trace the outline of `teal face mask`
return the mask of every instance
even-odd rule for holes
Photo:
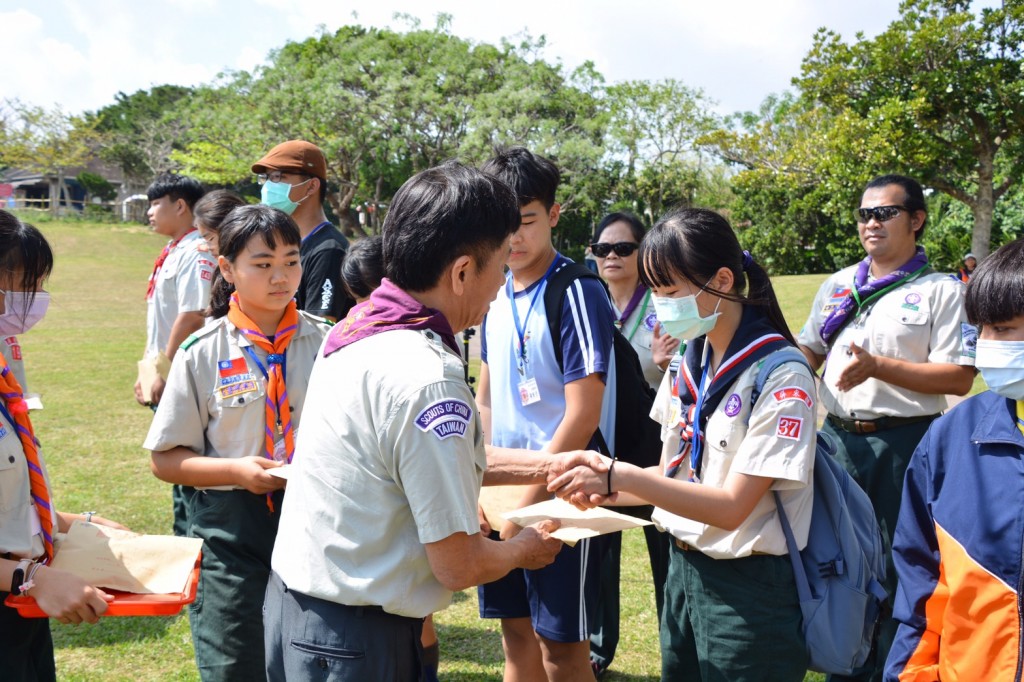
[[[301,202],[295,202],[290,199],[290,192],[292,188],[309,182],[309,179],[293,186],[287,183],[268,181],[263,184],[261,191],[261,203],[280,210],[289,215],[293,213]]]
[[[713,329],[720,315],[718,308],[721,302],[720,297],[713,314],[706,317],[701,317],[696,300],[698,294],[677,298],[655,296],[651,297],[658,321],[667,334],[681,341],[687,341],[705,335]]]

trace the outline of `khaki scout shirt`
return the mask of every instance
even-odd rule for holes
[[[154,452],[162,452],[180,446],[209,457],[240,458],[251,456],[265,456],[265,408],[266,380],[258,367],[242,348],[251,347],[265,368],[267,353],[250,342],[225,316],[209,323],[194,334],[196,341],[183,343],[173,363],[164,393],[143,447]],[[287,349],[286,379],[292,426],[298,437],[310,373],[320,345],[330,327],[321,319],[300,311],[298,328]],[[238,486],[219,486],[214,489],[230,490]]]
[[[14,425],[0,414],[0,553],[9,553],[22,558],[38,558],[44,554],[44,545],[42,540],[40,520],[31,497],[28,465],[21,442]],[[51,504],[54,522],[58,520],[52,497],[52,488],[42,453],[40,453],[40,463],[51,494]]]
[[[339,604],[380,606],[388,613],[419,618],[449,606],[453,594],[433,575],[424,546],[458,533],[479,534],[477,503],[486,463],[482,429],[474,399],[465,381],[463,359],[445,346],[435,332],[393,329],[356,342],[318,360],[309,387],[308,404],[285,497],[271,566],[290,589]]]
[[[783,364],[770,375],[752,412],[750,400],[760,363],[756,363],[738,376],[708,421],[704,442],[703,465],[699,484],[722,489],[729,474],[734,473],[777,479],[737,529],[729,531],[656,508],[651,518],[659,527],[678,539],[712,557],[722,559],[737,558],[756,553],[783,555],[788,553],[772,491],[778,491],[799,547],[805,547],[809,530],[813,496],[812,482],[816,439],[815,384],[806,367],[792,363]],[[663,465],[678,452],[680,408],[679,399],[672,396],[670,373],[666,372],[650,416],[663,425]],[[689,476],[689,461],[679,468],[675,478],[686,481]]]
[[[885,294],[866,310],[857,315],[836,337],[830,353],[820,334],[820,328],[826,318],[852,288],[857,266],[851,266],[829,277],[818,291],[808,318],[797,340],[821,356],[827,353],[820,396],[827,411],[842,418],[868,420],[885,416],[908,417],[931,415],[941,412],[948,407],[945,395],[920,393],[872,378],[845,392],[835,388],[838,377],[853,358],[848,348],[852,342],[872,354],[917,363],[948,363],[973,367],[976,329],[967,322],[964,306],[964,285],[946,275],[933,273],[916,278]]]
[[[209,304],[212,277],[216,266],[216,261],[198,232],[190,232],[170,252],[158,273],[153,295],[147,302],[147,337],[145,357],[155,357],[159,351],[165,351],[174,322],[180,313],[205,310]]]

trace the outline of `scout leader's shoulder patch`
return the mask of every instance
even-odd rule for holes
[[[431,430],[439,440],[444,440],[454,435],[464,436],[468,425],[472,417],[472,408],[464,401],[453,399],[448,399],[434,402],[419,413],[415,419],[416,425],[424,432]]]

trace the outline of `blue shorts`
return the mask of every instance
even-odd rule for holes
[[[564,546],[552,564],[540,570],[516,569],[501,579],[478,587],[480,618],[531,618],[533,630],[546,639],[564,643],[580,642],[589,639],[600,590],[599,578],[601,562],[609,546],[609,535],[579,541],[575,547]],[[498,539],[498,533],[492,533],[491,538]]]

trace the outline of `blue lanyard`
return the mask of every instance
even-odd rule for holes
[[[269,380],[269,376],[267,368],[263,365],[254,350],[254,346],[241,346],[243,351],[245,351],[250,358],[256,365],[262,374],[265,380]],[[286,373],[286,359],[287,351],[283,354],[268,354],[267,361],[269,365],[277,364],[281,366],[282,370],[282,377],[287,384]]]
[[[713,379],[709,378],[708,365],[704,366],[697,394],[692,426],[693,432],[691,440],[691,450],[690,454],[692,475],[691,480],[700,476],[700,469],[702,462],[703,446],[703,435],[700,426],[702,405],[708,392],[709,385]]]
[[[287,386],[286,373],[286,357],[287,351],[282,354],[268,354],[267,361],[269,365],[277,364],[281,366],[282,378]],[[242,348],[250,358],[256,365],[264,377],[265,381],[269,381],[269,376],[267,368],[262,364],[254,350],[254,346],[242,346]],[[274,406],[277,417],[277,424],[279,433],[282,424],[279,404]]]
[[[324,221],[316,227],[307,235],[300,240],[300,246],[303,244],[311,237],[321,230],[324,226],[330,225],[330,221]]]
[[[16,432],[18,427],[17,422],[16,422],[8,410],[6,406],[6,401],[0,399],[0,412],[7,421]]]
[[[546,280],[551,274],[560,260],[560,255],[556,252],[554,260],[540,280],[536,284],[524,321],[520,322],[513,284],[513,277],[511,273],[506,283],[506,292],[511,304],[513,318],[519,342],[519,358],[518,367],[521,375],[524,371],[527,360],[525,341],[525,334],[527,325],[534,306]]]

